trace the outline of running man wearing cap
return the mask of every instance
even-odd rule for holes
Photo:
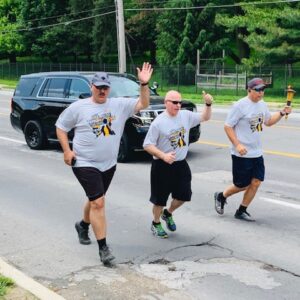
[[[114,258],[106,242],[105,196],[116,169],[117,159],[120,142],[126,120],[131,116],[140,110],[146,108],[149,104],[150,96],[148,84],[152,74],[153,70],[149,63],[144,63],[141,70],[137,68],[138,76],[141,86],[139,99],[117,98],[108,98],[111,86],[109,76],[106,72],[100,72],[95,74],[91,82],[91,97],[74,102],[66,109],[62,113],[56,123],[57,131],[57,135],[64,153],[64,160],[67,165],[71,166],[74,173],[85,192],[88,199],[84,206],[83,217],[82,221],[76,223],[75,226],[81,244],[87,245],[91,243],[88,233],[90,222],[99,246],[99,252],[100,258],[104,265],[109,265]],[[74,128],[73,150],[70,149],[67,133]]]
[[[263,125],[270,126],[274,125],[285,115],[291,113],[291,107],[285,106],[282,110],[271,115],[266,104],[263,99],[264,93],[266,86],[265,82],[260,78],[254,78],[247,83],[248,95],[235,103],[227,117],[224,128],[227,135],[232,145],[231,151],[232,161],[232,166],[233,184],[229,186],[222,192],[218,192],[214,193],[215,209],[221,216],[224,212],[224,205],[227,204],[226,199],[232,195],[244,191],[242,203],[235,213],[235,218],[246,221],[255,221],[247,211],[248,207],[254,198],[261,183],[264,179],[265,171],[261,139],[261,134],[263,129]]]

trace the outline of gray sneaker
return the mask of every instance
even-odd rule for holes
[[[91,244],[91,241],[89,237],[88,230],[88,229],[83,228],[80,224],[80,222],[76,222],[75,224],[75,228],[78,234],[78,236],[80,244],[87,245]]]
[[[107,245],[103,247],[99,250],[100,259],[104,265],[108,265],[112,263],[110,262],[116,258],[112,255],[111,251]]]
[[[245,211],[246,212],[240,213],[239,210],[237,210],[234,216],[235,216],[236,219],[238,219],[250,222],[254,222],[256,220],[254,219],[253,219],[249,213]]]
[[[222,193],[220,192],[215,192],[214,195],[215,205],[215,209],[217,213],[221,215],[224,214],[224,205],[227,204],[226,199],[224,202],[220,201],[218,196],[220,196],[218,195]]]

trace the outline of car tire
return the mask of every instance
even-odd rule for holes
[[[26,123],[24,130],[24,134],[26,142],[29,147],[34,150],[39,150],[44,148],[46,143],[45,138],[41,124],[38,121],[32,120]]]
[[[131,155],[131,151],[129,145],[129,140],[127,134],[124,132],[121,138],[119,150],[118,155],[118,162],[126,162],[130,160]]]

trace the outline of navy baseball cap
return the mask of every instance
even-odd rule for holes
[[[96,86],[105,86],[109,87],[111,86],[111,82],[110,82],[108,74],[105,72],[97,72],[92,79],[91,83]]]
[[[259,89],[265,87],[266,87],[266,83],[262,80],[264,79],[258,78],[254,78],[250,80],[249,80],[247,84],[247,88],[250,89]]]

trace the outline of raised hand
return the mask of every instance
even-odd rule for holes
[[[202,91],[203,101],[204,99],[205,103],[209,105],[212,104],[213,100],[213,97],[209,94],[204,91]]]
[[[152,75],[153,70],[151,64],[147,63],[149,62],[144,62],[142,68],[143,69],[137,68],[138,76],[138,78],[141,84],[147,84],[149,82]]]

